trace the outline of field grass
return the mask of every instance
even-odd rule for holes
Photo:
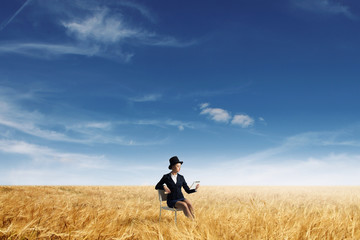
[[[174,213],[167,211],[163,212],[161,221],[159,224],[159,201],[154,186],[121,186],[117,187],[77,186],[0,186],[0,239],[360,239],[360,187],[234,187],[202,186],[197,193],[184,196],[191,200],[195,208],[196,222],[186,218],[181,211],[178,215],[178,225],[174,225]]]

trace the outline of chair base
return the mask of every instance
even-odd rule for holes
[[[174,208],[164,207],[166,206],[161,206],[160,208],[160,212],[159,221],[160,223],[161,217],[161,211],[162,209],[170,211],[173,211],[175,214],[175,219],[174,217],[175,224],[176,226],[177,222],[177,213],[178,211],[182,211],[183,210],[178,210]]]

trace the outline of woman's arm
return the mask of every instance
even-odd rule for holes
[[[182,185],[184,189],[188,194],[196,192],[196,190],[194,189],[190,189],[186,182],[184,176],[183,179],[183,184]]]
[[[155,187],[156,190],[164,190],[164,186],[163,185],[165,182],[165,174],[157,184]]]

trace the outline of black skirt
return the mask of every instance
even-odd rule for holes
[[[167,200],[167,204],[169,208],[174,208],[177,201],[184,201],[185,199],[186,198],[181,198],[179,199]]]

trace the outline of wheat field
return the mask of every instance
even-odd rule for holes
[[[194,205],[196,218],[195,222],[186,218],[182,212],[178,213],[177,226],[174,222],[174,213],[169,211],[163,211],[161,220],[159,223],[159,200],[154,186],[0,186],[0,239],[360,239],[360,187],[250,187],[238,186],[234,187],[202,186],[197,193],[185,195]]]

